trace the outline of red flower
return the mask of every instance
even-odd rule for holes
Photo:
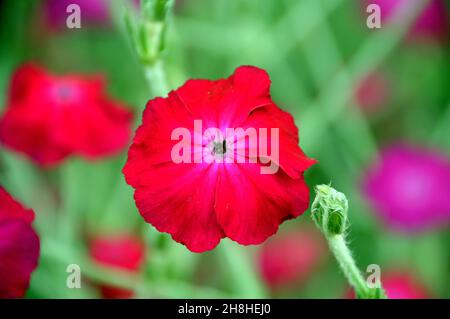
[[[95,263],[106,267],[129,271],[132,273],[138,272],[144,261],[145,255],[145,248],[141,241],[138,239],[128,235],[116,235],[112,236],[101,236],[93,239],[90,244],[90,254]],[[128,290],[115,287],[107,286],[100,286],[103,298],[131,298],[133,295],[133,291]]]
[[[326,245],[321,235],[316,231],[308,229],[301,229],[303,230],[283,234],[278,237],[268,240],[262,247],[259,256],[258,264],[263,278],[271,288],[276,289],[304,283],[311,274],[324,258],[326,253]]]
[[[189,80],[181,87],[169,93],[168,98],[159,98],[149,101],[143,115],[143,123],[138,129],[128,155],[128,159],[123,171],[128,184],[135,188],[135,200],[142,217],[160,231],[170,233],[174,240],[186,245],[191,251],[201,252],[213,249],[223,237],[227,237],[244,245],[259,244],[277,231],[279,224],[286,220],[301,215],[309,206],[309,192],[302,173],[316,161],[306,157],[298,145],[298,132],[291,115],[279,109],[270,96],[270,79],[265,71],[252,66],[238,67],[231,77],[214,81],[206,80]],[[243,132],[230,133],[227,128],[253,130],[259,134],[257,143]],[[191,134],[195,141],[173,140],[175,133]],[[193,121],[201,122],[205,129],[218,128],[208,135]],[[264,129],[268,133],[265,140],[267,147],[261,143]],[[180,142],[184,148],[178,153]],[[182,158],[174,158],[174,154]]]
[[[26,65],[19,68],[12,77],[8,102],[5,113],[0,120],[0,141],[14,150],[24,153],[40,165],[50,165],[58,163],[70,154],[77,154],[92,158],[110,154],[121,150],[129,141],[131,121],[131,113],[122,107],[122,105],[106,96],[102,79],[98,77],[94,78],[88,78],[76,75],[55,76],[38,67],[31,65]]]
[[[38,262],[40,246],[38,236],[30,225],[34,218],[34,211],[25,209],[21,204],[17,202],[0,186],[0,298],[18,298],[23,297],[29,284],[31,273],[36,267]]]

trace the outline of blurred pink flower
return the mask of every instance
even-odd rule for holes
[[[388,80],[384,74],[380,72],[373,72],[361,80],[358,84],[355,90],[355,99],[358,105],[366,112],[371,113],[378,111],[385,106],[388,101],[390,94],[390,89],[389,91],[390,84]]]
[[[425,287],[413,276],[407,271],[402,270],[388,271],[386,275],[382,274],[381,279],[383,287],[389,299],[427,299],[431,297]],[[346,298],[355,298],[354,292],[351,288],[346,294]]]
[[[321,235],[316,231],[312,229],[302,229],[298,231],[281,234],[268,240],[261,248],[259,255],[258,264],[262,276],[267,285],[273,289],[279,289],[284,287],[303,283],[311,274],[324,258],[326,253],[326,245]]]
[[[67,7],[71,4],[75,4],[80,5],[82,26],[84,23],[91,24],[104,24],[109,22],[109,16],[107,0],[46,0],[45,6],[46,22],[53,28],[60,28],[66,26],[66,20],[70,13],[66,12]]]
[[[52,28],[57,29],[64,28],[66,25],[66,20],[71,13],[67,13],[67,7],[71,4],[75,4],[79,5],[81,13],[81,25],[87,24],[88,25],[107,25],[110,23],[109,2],[111,0],[46,0],[44,5],[45,19],[48,25]],[[139,0],[127,0],[137,8],[139,7]]]
[[[373,164],[366,174],[364,182],[364,190],[367,197],[377,212],[390,226],[408,231],[415,231],[450,223],[450,163],[448,157],[434,150],[404,145],[396,145],[385,150],[381,153],[379,161]]]
[[[388,298],[393,299],[426,299],[430,297],[425,287],[420,283],[412,276],[408,272],[402,271],[398,271],[394,272],[391,272],[384,276],[382,274],[382,282]]]
[[[448,17],[446,11],[445,2],[442,0],[431,0],[429,3],[418,16],[413,24],[409,33],[409,38],[426,38],[445,39],[448,33]],[[365,0],[365,5],[376,4],[380,6],[381,10],[381,17],[382,23],[389,23],[396,13],[396,11],[404,5],[414,5],[419,0]]]

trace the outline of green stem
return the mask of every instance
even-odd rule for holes
[[[441,120],[437,123],[436,128],[432,133],[431,136],[431,141],[437,143],[435,144],[439,144],[448,143],[448,139],[446,137],[448,136],[448,132],[450,132],[448,123],[450,123],[450,101],[447,105],[446,110],[441,116]]]
[[[75,263],[79,265],[81,270],[82,275],[87,277],[98,284],[106,284],[125,289],[129,289],[135,291],[138,297],[189,298],[230,298],[234,296],[228,294],[210,287],[194,286],[179,281],[169,280],[158,280],[150,282],[144,280],[142,276],[138,274],[131,274],[126,271],[104,267],[95,264],[88,260],[82,253],[63,243],[47,237],[42,243],[42,247],[41,251],[43,259],[55,261],[66,266],[69,264]]]
[[[168,91],[168,87],[166,78],[166,74],[164,68],[163,63],[160,59],[154,63],[150,65],[144,65],[144,70],[146,79],[150,87],[150,91],[153,96],[164,96]]]
[[[366,40],[347,65],[347,67],[342,69],[334,76],[315,102],[311,103],[309,108],[302,116],[302,121],[303,125],[302,132],[303,136],[316,136],[319,140],[321,135],[327,132],[326,128],[342,116],[344,112],[346,104],[352,96],[352,87],[371,72],[377,68],[391,53],[401,41],[415,18],[421,11],[428,2],[428,0],[421,0],[406,8],[407,10],[401,12],[402,16],[397,19],[391,19],[399,22],[391,25],[383,30],[374,34]],[[319,146],[312,139],[303,141],[303,149],[309,151]],[[317,117],[317,110],[320,110],[320,121],[314,121]]]
[[[342,72],[342,80],[346,83],[352,83],[352,78],[345,65],[343,57],[329,22],[326,18],[326,7],[318,1],[312,1],[310,11],[312,12],[323,21],[321,25],[317,30],[320,35],[319,40],[315,40],[310,44],[302,46],[305,57],[310,67],[317,89],[325,87],[326,83],[333,73],[338,71]],[[342,137],[344,144],[348,144],[349,151],[356,155],[360,163],[365,163],[366,160],[371,159],[377,154],[377,145],[368,125],[358,107],[348,108],[347,116],[341,120],[350,120],[353,124],[351,128],[349,125],[336,125],[336,132]],[[317,106],[321,108],[316,110],[319,119],[322,113],[327,112],[328,105],[320,103]],[[327,63],[322,63],[317,57],[317,52],[327,52]],[[349,101],[354,100],[349,95]]]
[[[83,172],[78,164],[77,160],[73,159],[67,161],[61,168],[60,175],[61,173],[61,190],[62,204],[60,208],[60,217],[59,228],[58,230],[60,238],[68,242],[75,242],[77,237],[81,220],[81,216],[80,215],[81,211],[80,207],[82,204],[81,188],[83,184],[82,177]]]
[[[369,294],[369,288],[366,283],[355,263],[350,250],[347,245],[346,241],[343,235],[333,235],[327,238],[329,246],[344,274],[351,285],[355,290],[357,296],[365,296]]]
[[[267,298],[267,293],[257,273],[243,248],[228,240],[222,242],[219,247],[221,257],[223,257],[227,272],[230,278],[230,285],[235,291],[239,298]]]

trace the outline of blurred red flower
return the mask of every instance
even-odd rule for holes
[[[99,77],[90,78],[73,74],[62,76],[50,74],[41,68],[34,65],[24,65],[17,70],[12,77],[6,111],[0,119],[0,141],[10,148],[23,153],[40,165],[55,165],[71,154],[78,154],[91,158],[95,158],[120,151],[129,141],[131,130],[131,122],[132,114],[119,103],[109,98],[104,91],[104,81]]]
[[[40,248],[39,238],[33,229],[31,225],[34,218],[34,212],[25,208],[8,194],[5,189],[0,186],[0,298],[18,298],[23,297],[28,287],[32,271],[37,267]]]
[[[302,229],[295,231],[291,231],[268,240],[261,248],[258,258],[258,265],[263,278],[270,288],[276,289],[303,284],[326,256],[327,248],[323,238],[317,231],[310,229]]]
[[[263,70],[253,66],[238,67],[230,78],[213,81],[200,79],[187,81],[183,86],[169,93],[168,98],[159,98],[149,101],[143,115],[143,122],[136,133],[123,171],[128,184],[135,188],[135,200],[142,217],[160,231],[170,233],[175,241],[182,243],[193,252],[201,252],[213,249],[224,236],[243,245],[259,244],[277,231],[279,224],[286,220],[301,215],[309,206],[309,191],[303,177],[303,172],[316,162],[304,154],[298,145],[298,132],[291,115],[283,111],[270,99],[270,76]],[[278,146],[269,137],[268,148],[279,149],[277,160],[272,153],[263,158],[281,169],[273,174],[263,174],[259,171],[263,166],[260,158],[252,163],[249,159],[256,159],[249,154],[260,154],[261,146],[251,146],[244,134],[225,135],[228,128],[279,130]],[[186,157],[194,158],[194,162],[187,162],[175,163],[172,158],[172,148],[179,142],[172,140],[172,132],[182,127],[194,137],[193,147]],[[217,127],[216,135],[206,136],[196,129],[194,122],[200,120],[208,129]],[[239,150],[245,150],[245,163],[227,161]],[[213,161],[195,162],[198,153]]]
[[[391,270],[386,273],[386,275],[382,275],[381,281],[384,289],[389,299],[426,299],[431,298],[429,293],[422,283],[421,283],[413,276],[407,271]],[[355,298],[353,290],[349,290],[347,297],[350,298]]]
[[[96,237],[91,240],[89,248],[91,257],[94,263],[105,267],[128,271],[131,273],[137,273],[140,269],[145,259],[145,246],[138,238],[125,234],[101,236]],[[135,292],[129,290],[105,285],[101,285],[100,287],[103,298],[131,298]]]

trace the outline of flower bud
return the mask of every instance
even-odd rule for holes
[[[145,64],[152,65],[158,60],[164,48],[165,43],[166,21],[167,23],[169,9],[174,2],[170,0],[144,0],[142,3],[140,15],[132,14],[128,11],[125,11],[125,24],[135,47],[139,58]]]
[[[326,236],[339,235],[345,232],[347,225],[348,202],[346,196],[342,193],[327,185],[317,185],[315,188],[316,192],[316,196],[313,202],[311,212],[312,210],[312,217],[318,227]]]

